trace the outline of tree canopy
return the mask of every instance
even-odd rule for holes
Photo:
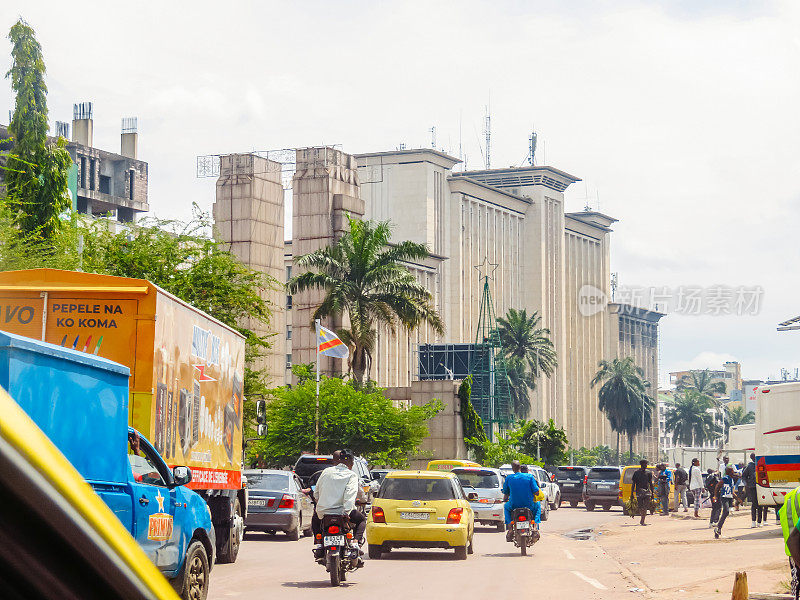
[[[665,428],[670,433],[674,443],[689,446],[700,446],[713,439],[716,433],[715,429],[714,418],[710,411],[714,408],[714,404],[709,397],[695,389],[688,389],[676,394],[671,404],[666,407]]]
[[[380,388],[368,386],[357,389],[354,383],[337,378],[322,377],[320,385],[320,440],[319,444],[320,452],[328,454],[339,448],[348,448],[368,458],[372,463],[397,467],[406,466],[410,456],[416,453],[422,440],[428,433],[425,423],[443,408],[440,400],[433,400],[422,406],[413,406],[406,409],[394,406],[391,400],[387,399]],[[313,451],[315,446],[315,382],[313,378],[302,379],[294,388],[282,387],[270,391],[266,417],[268,428],[266,439],[253,445],[248,451],[248,459],[255,464],[279,467],[293,464],[303,452]]]

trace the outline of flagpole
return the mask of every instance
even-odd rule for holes
[[[319,354],[319,335],[320,319],[315,319],[315,334],[316,356],[316,389],[315,412],[315,454],[319,454],[319,419],[320,415],[319,406],[320,365]]]

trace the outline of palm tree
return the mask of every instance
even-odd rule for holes
[[[651,396],[647,392],[643,392],[637,401],[632,402],[630,406],[631,410],[630,415],[623,422],[623,428],[628,438],[629,448],[629,456],[633,457],[633,438],[638,434],[652,429],[653,413],[655,402]],[[650,388],[649,382],[645,381],[645,387]]]
[[[726,394],[726,387],[724,383],[720,381],[713,382],[710,370],[706,369],[704,370],[691,370],[688,375],[684,375],[676,384],[676,392],[682,392],[688,389],[694,390],[711,398],[718,394]]]
[[[730,426],[749,424],[755,422],[755,413],[752,411],[746,412],[743,406],[737,406],[732,408],[726,408],[726,424]]]
[[[497,317],[498,329],[503,355],[509,358],[516,358],[525,362],[535,379],[540,373],[550,377],[557,365],[557,357],[555,349],[550,337],[550,329],[539,327],[541,319],[536,310],[529,316],[524,308],[521,312],[511,307],[505,317]]]
[[[403,262],[419,261],[429,256],[428,248],[423,244],[406,241],[390,246],[391,228],[389,222],[362,221],[348,216],[349,230],[334,244],[297,258],[296,263],[304,272],[286,283],[291,294],[313,289],[325,289],[325,297],[313,315],[314,319],[347,315],[350,326],[337,332],[350,349],[349,367],[356,381],[363,383],[371,369],[371,358],[375,347],[378,325],[385,325],[394,334],[398,323],[408,330],[412,330],[427,322],[438,335],[444,332],[442,320],[432,304],[433,297],[426,287],[419,283]]]
[[[619,459],[620,434],[635,427],[632,422],[635,413],[641,421],[641,412],[636,412],[638,407],[642,406],[642,396],[646,395],[647,386],[644,377],[643,369],[635,365],[633,357],[626,357],[621,359],[615,358],[611,361],[603,360],[599,362],[599,368],[591,382],[592,388],[602,382],[598,395],[598,408],[605,413],[613,430],[617,433],[617,456]]]
[[[676,395],[671,406],[667,408],[666,415],[665,428],[672,433],[673,442],[688,446],[702,445],[707,441],[713,439],[715,434],[715,427],[713,415],[708,411],[714,408],[713,402],[705,395],[693,389],[687,389],[681,394]]]
[[[512,410],[513,415],[519,419],[526,419],[530,416],[531,406],[529,392],[535,388],[535,381],[533,375],[527,368],[525,363],[522,359],[515,357],[511,357],[505,360],[506,371],[509,382],[513,405]]]

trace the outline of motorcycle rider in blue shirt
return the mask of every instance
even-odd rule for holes
[[[521,465],[517,459],[511,463],[513,473],[506,477],[502,490],[504,497],[504,514],[507,531],[507,541],[512,541],[511,516],[513,510],[517,508],[528,508],[532,511],[537,528],[540,521],[540,510],[539,503],[534,499],[540,490],[534,475],[520,472]]]

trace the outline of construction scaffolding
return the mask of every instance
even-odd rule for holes
[[[483,289],[475,345],[471,356],[470,373],[473,379],[472,383],[471,400],[474,408],[482,419],[487,436],[493,441],[497,430],[508,428],[512,422],[512,410],[511,389],[504,361],[502,357],[502,348],[489,284],[490,276],[489,271],[497,267],[485,261],[483,265],[477,268],[482,271]]]

